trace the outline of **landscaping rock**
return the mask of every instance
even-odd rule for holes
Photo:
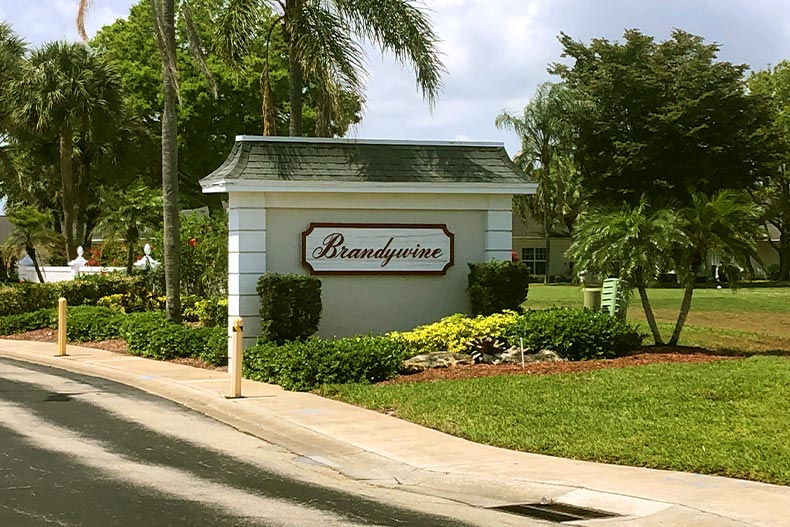
[[[562,362],[566,359],[561,358],[553,351],[544,349],[539,351],[536,353],[525,353],[529,350],[525,350],[524,359],[524,363],[545,362]],[[494,364],[521,364],[521,352],[519,348],[515,347],[512,347],[498,356],[498,362],[494,362]]]
[[[423,371],[429,368],[445,368],[460,365],[469,365],[474,363],[473,359],[470,355],[461,353],[439,352],[418,355],[409,359],[404,362],[404,371],[408,373],[414,373]]]

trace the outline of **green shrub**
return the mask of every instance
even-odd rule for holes
[[[33,312],[41,309],[52,308],[56,306],[58,294],[52,284],[44,284],[27,282],[25,283],[17,284],[0,287],[0,316],[14,315]]]
[[[56,307],[58,297],[65,297],[69,306],[86,305],[95,305],[100,298],[115,294],[131,293],[142,289],[140,281],[136,278],[116,273],[111,273],[107,275],[90,275],[67,281],[52,283],[24,283],[0,287],[0,316],[28,313],[42,309]]]
[[[451,315],[431,324],[420,326],[409,332],[391,332],[387,336],[402,343],[409,357],[417,354],[443,351],[469,353],[476,351],[482,341],[489,339],[500,339],[515,322],[519,315],[512,310],[487,316],[468,317],[462,314]]]
[[[227,298],[210,298],[208,299],[196,299],[192,305],[187,307],[183,311],[184,319],[190,321],[198,322],[204,327],[215,327],[219,326],[226,327],[228,319],[228,303]]]
[[[139,293],[142,289],[142,283],[138,278],[119,273],[109,273],[105,275],[99,274],[81,276],[77,279],[43,285],[53,287],[56,291],[56,296],[65,298],[70,306],[83,305],[95,305],[100,298],[116,294]]]
[[[331,384],[361,382],[376,382],[392,378],[399,370],[405,357],[405,350],[400,342],[386,337],[361,336],[334,340],[326,340],[310,338],[305,341],[292,341],[279,346],[272,342],[261,341],[254,347],[244,352],[244,368],[245,376],[252,379],[278,384],[288,390],[304,391],[313,389],[324,384]]]
[[[107,307],[93,306],[76,306],[68,309],[67,316],[66,332],[67,340],[71,342],[90,342],[120,338],[120,328],[124,320],[124,315]]]
[[[150,292],[143,290],[139,292],[130,292],[105,296],[98,299],[96,303],[97,306],[107,307],[114,310],[126,313],[130,313],[146,311],[159,311],[165,309],[166,299],[164,296],[158,296]]]
[[[151,311],[126,314],[123,318],[119,328],[119,336],[127,342],[130,353],[134,353],[132,349],[141,349],[145,346],[145,342],[148,334],[164,327],[168,324],[165,313],[160,311]]]
[[[554,351],[560,356],[569,360],[579,360],[609,358],[626,355],[642,343],[644,337],[632,326],[617,317],[613,317],[607,314],[583,309],[565,308],[555,308],[550,310],[529,311],[518,318],[507,330],[504,335],[510,345],[517,346],[521,337],[525,347],[535,351],[546,349]]]
[[[10,315],[0,317],[0,335],[10,335],[47,328],[53,328],[57,327],[57,313],[55,309],[43,309],[32,312]]]
[[[205,328],[205,332],[208,336],[205,348],[198,356],[206,363],[217,366],[226,366],[228,363],[228,342],[227,327],[217,327]]]
[[[198,328],[176,324],[167,321],[164,312],[140,312],[121,316],[122,321],[119,331],[120,336],[126,340],[130,354],[165,360],[177,358],[193,357],[200,358],[209,364],[220,365],[227,365],[227,331],[224,327],[206,328]]]
[[[491,262],[487,263],[469,264],[468,286],[467,290],[470,300],[470,309],[473,314],[486,315],[507,310],[519,310],[522,303],[527,299],[530,276],[528,267],[524,263],[498,262]]]
[[[279,344],[294,340],[303,340],[314,334],[318,328],[322,309],[321,296],[321,281],[314,276],[286,275],[272,273],[266,273],[259,279],[257,291],[261,299],[261,339]]]

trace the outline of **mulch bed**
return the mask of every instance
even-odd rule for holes
[[[494,365],[486,364],[464,365],[447,368],[432,368],[416,374],[402,375],[380,384],[389,384],[432,381],[437,380],[454,380],[503,375],[545,375],[582,372],[611,368],[618,368],[661,363],[701,363],[734,359],[739,357],[717,355],[703,348],[658,346],[643,346],[638,353],[620,358],[571,362],[527,363],[523,369],[520,365]],[[56,330],[49,329],[41,329],[20,334],[10,335],[3,338],[44,342],[57,342]],[[105,341],[80,343],[80,346],[96,348],[122,354],[129,354],[126,342],[122,340],[109,340]],[[227,367],[216,367],[205,363],[197,358],[181,358],[170,361],[197,367],[227,371]]]
[[[686,348],[682,347],[672,348],[663,345],[662,347],[648,347],[650,351],[643,348],[640,353],[619,358],[570,362],[557,362],[527,363],[523,369],[520,365],[494,365],[486,364],[464,365],[447,368],[432,368],[416,374],[402,375],[391,380],[382,382],[381,384],[390,384],[433,381],[438,380],[455,380],[504,375],[545,375],[584,372],[610,368],[619,368],[661,363],[702,363],[735,359],[736,357],[712,354],[700,348]]]

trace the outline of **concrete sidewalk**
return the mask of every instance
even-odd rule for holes
[[[225,399],[230,386],[227,373],[113,353],[97,349],[68,346],[68,357],[55,357],[55,344],[0,339],[0,356],[110,379],[170,399],[358,480],[417,493],[445,497],[483,507],[548,500],[613,512],[619,518],[573,523],[579,525],[636,526],[790,526],[790,487],[685,473],[601,464],[512,451],[473,443],[382,414],[305,393],[286,392],[275,386],[244,379],[241,399]]]

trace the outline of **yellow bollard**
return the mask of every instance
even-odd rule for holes
[[[66,335],[67,313],[67,303],[66,299],[62,297],[58,299],[58,356],[66,356]]]
[[[229,397],[234,398],[242,397],[241,393],[242,377],[243,341],[243,320],[240,316],[232,319],[232,353],[229,363],[229,369],[231,384],[231,392]]]

